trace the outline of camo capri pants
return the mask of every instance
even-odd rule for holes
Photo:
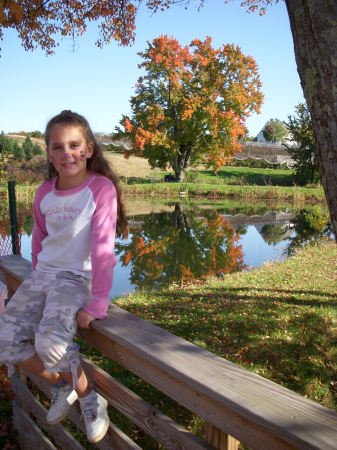
[[[0,363],[11,365],[28,359],[37,353],[48,371],[53,372],[72,372],[74,388],[77,382],[77,368],[79,364],[79,358],[78,345],[72,342],[77,329],[77,313],[88,301],[90,297],[90,282],[83,277],[67,271],[54,274],[33,271],[32,275],[23,282],[10,300],[0,318]]]

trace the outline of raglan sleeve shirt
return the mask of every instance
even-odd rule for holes
[[[116,261],[114,254],[114,249],[117,214],[117,195],[115,186],[109,180],[97,191],[93,190],[96,206],[91,223],[92,228],[91,237],[91,255],[92,277],[92,287],[91,298],[84,310],[96,318],[101,319],[106,317],[110,297],[109,296],[113,281],[113,272]]]
[[[70,271],[76,274],[83,276],[91,281],[91,296],[84,310],[97,319],[106,318],[113,278],[113,272],[116,261],[114,254],[115,235],[117,216],[117,195],[115,185],[107,178],[93,173],[81,186],[65,191],[56,191],[55,186],[55,178],[42,184],[36,192],[33,209],[34,223],[32,242],[32,268],[39,271],[54,273],[61,271]],[[69,243],[73,250],[69,254],[69,246],[64,243]]]

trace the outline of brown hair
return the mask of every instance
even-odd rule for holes
[[[118,237],[127,238],[129,231],[125,209],[121,194],[121,189],[116,174],[113,172],[104,156],[101,148],[95,138],[88,122],[83,116],[69,110],[64,110],[59,114],[52,118],[47,124],[45,134],[45,140],[47,148],[49,147],[50,134],[53,126],[59,124],[79,126],[82,129],[84,137],[87,143],[92,142],[94,143],[93,155],[87,160],[87,168],[91,171],[95,172],[104,176],[111,180],[115,187],[117,192],[117,216],[116,233]],[[46,175],[46,179],[50,179],[57,175],[57,172],[52,163],[48,162],[48,171]]]

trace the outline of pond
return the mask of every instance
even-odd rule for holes
[[[221,277],[228,273],[250,269],[261,265],[268,261],[281,260],[292,254],[296,248],[309,241],[330,233],[327,221],[327,210],[321,206],[310,206],[299,209],[289,206],[255,205],[238,202],[229,202],[217,203],[213,201],[178,202],[156,203],[150,200],[127,199],[127,207],[130,229],[129,239],[122,241],[117,238],[115,251],[118,262],[114,276],[114,285],[111,291],[111,298],[132,292],[137,288],[154,289],[170,285],[183,285],[194,280],[201,280],[210,275]],[[31,204],[21,209],[18,205],[18,213],[22,226],[21,253],[26,258],[31,260],[31,236],[33,220],[30,214]]]

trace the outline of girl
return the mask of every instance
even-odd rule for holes
[[[109,427],[109,420],[107,412],[107,401],[92,389],[80,364],[78,346],[72,342],[78,326],[88,328],[92,320],[106,317],[113,276],[113,268],[116,262],[113,252],[115,233],[126,238],[128,234],[128,227],[118,182],[102,153],[85,118],[70,111],[63,111],[49,121],[46,128],[45,137],[49,165],[47,179],[38,189],[34,201],[34,224],[32,240],[32,275],[24,281],[11,299],[0,319],[0,363],[14,364],[53,383],[51,405],[46,418],[49,424],[56,424],[66,416],[70,407],[78,398],[85,424],[88,440],[94,444],[103,438]],[[34,347],[30,341],[35,337]]]

